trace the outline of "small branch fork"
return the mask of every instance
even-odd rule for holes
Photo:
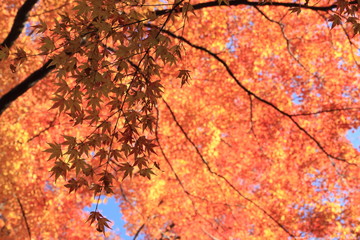
[[[181,131],[186,139],[194,148],[197,154],[205,165],[208,171],[212,174],[220,178],[232,189],[242,198],[244,199],[253,205],[260,210],[268,217],[274,222],[290,236],[291,238],[296,239],[296,236],[289,231],[286,227],[277,220],[267,211],[251,199],[247,197],[236,188],[227,178],[213,170],[212,169],[206,159],[205,159],[200,151],[194,142],[193,142],[177,119],[173,111],[170,106],[166,101],[165,99],[162,99],[166,107],[169,111],[174,121]]]
[[[282,35],[286,42],[287,50],[291,57],[307,72],[311,75],[313,75],[316,77],[317,77],[315,74],[311,73],[299,59],[299,58],[295,56],[295,55],[291,49],[291,41],[287,36],[285,32],[285,25],[280,21],[282,20],[278,21],[274,20],[267,16],[261,9],[256,6],[253,7],[265,18],[270,22],[277,24],[279,27]],[[285,14],[283,18],[286,16]]]
[[[347,160],[333,155],[327,152],[325,148],[320,144],[320,142],[305,129],[294,119],[294,115],[288,113],[282,110],[274,104],[263,98],[259,96],[244,86],[236,77],[226,62],[216,54],[204,47],[194,44],[185,38],[177,35],[167,30],[163,30],[161,31],[172,37],[180,40],[186,43],[190,46],[201,51],[205,52],[211,56],[224,66],[224,67],[230,76],[240,88],[250,96],[259,101],[267,105],[275,110],[282,115],[287,118],[302,132],[312,140],[325,155],[333,159],[344,162],[348,164],[357,166],[357,164],[348,162]],[[157,28],[159,27],[149,24],[144,25],[153,28]]]
[[[163,148],[160,142],[159,137],[158,131],[159,127],[158,128],[159,124],[158,123],[160,118],[159,117],[159,112],[158,108],[156,108],[157,118],[155,130],[155,135],[158,146],[163,157],[169,166],[177,181],[185,194],[190,201],[194,210],[195,215],[197,215],[204,219],[206,221],[211,225],[211,222],[207,219],[201,214],[199,212],[192,198],[196,198],[200,199],[204,201],[208,201],[208,200],[192,194],[186,189],[183,183],[180,178],[176,172],[169,159],[165,153]],[[231,207],[230,205],[225,203],[224,205],[225,205],[231,209]],[[233,216],[236,221],[238,220]]]
[[[55,69],[55,65],[51,65],[51,59],[44,64],[44,65],[34,72],[14,88],[0,98],[0,116],[7,109],[9,105],[47,75],[49,73]],[[18,11],[11,29],[6,39],[0,44],[0,48],[6,46],[10,48],[19,36],[27,19],[27,16],[38,0],[27,0]],[[267,6],[265,5],[288,7],[286,8],[297,7],[317,11],[326,12],[337,8],[338,6],[334,4],[326,6],[309,6],[305,4],[276,2],[250,2],[246,0],[234,0],[229,2],[229,6],[236,6],[240,5],[249,6]],[[210,2],[206,2],[192,5],[194,10],[198,10],[209,7],[219,7],[218,1],[214,1]],[[181,12],[183,8],[173,8],[170,9],[154,11],[156,15],[161,16],[167,14],[171,15],[174,12]],[[357,1],[352,1],[348,4],[357,4]],[[175,7],[179,6],[182,1],[180,1]],[[225,5],[223,1],[220,5]]]

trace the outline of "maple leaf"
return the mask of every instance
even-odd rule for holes
[[[333,28],[338,25],[341,25],[342,24],[340,16],[339,16],[335,14],[334,14],[330,16],[329,21],[333,22],[332,23],[331,28]]]
[[[68,182],[68,184],[63,185],[67,188],[69,188],[69,193],[72,193],[70,192],[75,191],[80,187],[77,181],[73,178],[71,178]]]
[[[137,157],[139,158],[136,158],[134,165],[135,166],[139,166],[137,167],[141,170],[143,166],[147,167],[148,161],[146,158],[142,157]]]
[[[62,155],[61,145],[60,144],[48,143],[50,147],[50,148],[43,151],[50,153],[51,153],[50,158],[49,156],[49,160],[53,158],[57,159],[61,157],[62,157],[63,153]]]
[[[133,166],[128,163],[124,163],[122,164],[121,165],[121,166],[119,170],[122,171],[124,171],[123,179],[121,180],[123,180],[128,176],[132,177],[133,172],[134,168]]]
[[[217,0],[218,4],[221,5],[223,1],[226,5],[230,6],[229,5],[229,0]]]
[[[360,32],[360,23],[355,23],[353,26],[354,35],[357,34],[359,34]]]
[[[62,175],[65,180],[66,178],[67,173],[70,169],[66,163],[60,160],[59,160],[55,162],[55,166],[49,171],[52,172],[51,176],[55,175],[55,182]]]
[[[93,184],[90,186],[90,190],[94,191],[94,196],[96,196],[99,192],[100,194],[102,190],[102,186],[99,184]]]
[[[76,175],[77,176],[78,176],[81,170],[81,172],[83,172],[88,168],[88,164],[86,163],[85,159],[79,158],[77,158],[73,160],[70,169],[74,169],[75,167]]]
[[[16,50],[14,61],[15,65],[19,66],[26,61],[27,57],[27,55],[25,51],[21,48],[17,48],[17,52]],[[14,73],[15,71],[11,66],[15,66],[14,65],[10,65],[10,66],[12,70]]]
[[[177,78],[180,78],[181,80],[181,87],[186,83],[188,83],[188,80],[191,79],[190,75],[190,71],[188,70],[179,70],[179,74],[178,74]]]
[[[358,51],[360,27],[359,1],[338,0],[333,3],[323,0],[319,2],[301,1],[192,1],[176,0],[170,3],[166,1],[30,0],[3,1],[3,20],[0,24],[4,38],[0,44],[0,114],[1,166],[0,239],[59,239],[59,232],[68,239],[99,239],[98,231],[110,238],[109,220],[99,213],[101,204],[91,212],[87,224],[83,224],[82,209],[92,204],[91,195],[100,200],[103,195],[110,194],[121,201],[120,207],[130,232],[144,234],[145,239],[254,239],[294,239],[300,234],[302,238],[337,239],[357,239],[360,231],[356,226],[360,215],[358,185],[359,152],[347,139],[350,131],[359,128],[359,60]],[[180,85],[193,82],[180,91],[172,75],[179,70]],[[55,183],[61,175],[67,181],[63,186]],[[47,180],[49,168],[55,182]],[[49,124],[49,118],[57,119]],[[201,218],[193,216],[201,213]]]
[[[101,182],[102,182],[105,187],[111,187],[114,177],[112,174],[107,171],[102,171],[104,172],[99,175],[102,176],[99,180]]]
[[[156,175],[152,170],[152,168],[143,168],[145,169],[140,169],[139,174],[144,177],[148,177],[146,178],[151,179],[151,175]]]
[[[294,8],[289,8],[289,11],[292,13],[296,13],[297,15],[301,13],[301,8],[299,7],[292,7]]]
[[[47,24],[43,21],[40,18],[40,23],[31,27],[34,29],[32,30],[38,33],[44,33],[47,29]]]
[[[105,233],[105,227],[110,229],[112,228],[108,225],[108,221],[109,222],[111,221],[104,217],[101,218],[100,217],[97,221],[97,231]]]
[[[111,228],[108,223],[111,221],[106,218],[100,213],[96,211],[91,211],[88,218],[86,222],[90,222],[90,225],[94,222],[96,221],[97,228],[96,226],[97,231],[105,233],[105,227],[111,229]]]

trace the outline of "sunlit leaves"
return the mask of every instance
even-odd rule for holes
[[[360,32],[356,2],[339,1],[333,6],[326,2],[287,2],[281,7],[263,1],[250,3],[258,8],[237,6],[238,1],[178,1],[172,2],[79,0],[49,9],[39,2],[44,12],[34,9],[29,24],[35,25],[33,33],[23,34],[13,49],[0,49],[4,93],[37,69],[44,59],[50,60],[55,72],[23,96],[4,120],[4,149],[2,158],[6,162],[2,166],[4,199],[11,204],[14,193],[22,197],[46,190],[43,195],[77,193],[48,204],[40,197],[35,201],[27,199],[27,204],[39,203],[45,206],[28,212],[42,216],[30,223],[32,229],[45,229],[45,223],[54,212],[51,205],[68,210],[70,198],[80,202],[102,195],[113,195],[122,199],[123,210],[133,234],[137,225],[146,221],[144,231],[150,239],[160,239],[159,231],[186,239],[217,238],[255,238],[284,239],[290,237],[270,220],[277,219],[298,236],[353,239],[357,232],[353,228],[358,213],[355,196],[357,172],[343,163],[333,162],[301,132],[302,127],[317,138],[327,151],[356,161],[357,155],[344,139],[344,133],[351,127],[357,128],[357,88],[358,39],[352,35]],[[108,226],[108,220],[95,210],[88,219],[102,233]],[[288,113],[301,129],[282,114],[269,107],[269,103]],[[339,199],[343,192],[342,203],[334,206],[323,198]],[[51,176],[58,184],[43,181],[37,186],[42,175]],[[51,142],[45,154],[37,152],[45,141]],[[252,199],[273,217],[268,217],[247,199]],[[11,186],[8,179],[23,181],[22,187]],[[263,102],[241,88],[240,84],[268,102]],[[327,179],[321,185],[326,191],[315,185],[317,179]],[[166,99],[174,111],[168,110],[161,99]],[[332,12],[312,9],[331,6]],[[50,117],[57,116],[56,124],[48,125]],[[70,221],[62,228],[75,231]],[[240,83],[236,85],[231,79],[231,71]],[[74,238],[52,234],[51,238]],[[224,59],[227,69],[214,56]],[[22,227],[21,217],[13,226]],[[11,129],[18,134],[8,135]],[[240,196],[228,183],[234,185]],[[28,172],[16,173],[23,168]],[[32,186],[31,194],[25,190]],[[329,109],[335,111],[317,113]]]

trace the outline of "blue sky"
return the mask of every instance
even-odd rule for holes
[[[119,204],[114,197],[108,198],[108,201],[105,203],[100,203],[98,209],[100,210],[101,214],[107,218],[112,221],[113,224],[112,229],[115,233],[123,239],[126,240],[132,240],[133,238],[126,234],[126,228],[125,230],[124,225],[126,222],[122,219],[122,215],[120,211]],[[92,204],[92,206],[91,207],[87,207],[86,206],[85,211],[91,212],[89,211],[94,211],[96,204]],[[102,197],[103,201],[104,197]],[[140,239],[142,238],[137,238]]]

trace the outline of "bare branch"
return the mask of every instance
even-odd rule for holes
[[[160,151],[162,154],[165,160],[168,164],[176,179],[183,190],[186,194],[187,195],[189,196],[190,194],[185,188],[182,182],[179,177],[175,171],[175,170],[170,162],[170,161],[166,155],[160,142],[158,134],[159,111],[156,107],[157,117],[156,126],[155,130],[155,134],[156,140],[158,144]],[[191,198],[190,199],[192,202]]]
[[[26,0],[22,6],[19,9],[16,15],[11,29],[8,35],[4,41],[0,44],[0,48],[5,47],[10,48],[14,43],[21,33],[24,27],[24,25],[27,20],[29,13],[37,2],[39,1],[37,0]]]
[[[348,163],[349,164],[357,166],[355,163],[351,163],[344,159],[333,155],[328,152],[327,151],[318,140],[305,129],[296,121],[292,115],[288,113],[281,109],[271,102],[261,97],[244,86],[236,77],[226,62],[216,54],[204,47],[194,44],[185,38],[177,35],[167,30],[163,30],[161,31],[172,37],[176,38],[186,43],[190,46],[201,51],[205,52],[214,58],[223,65],[226,70],[231,77],[240,88],[249,95],[255,97],[253,98],[267,105],[275,110],[282,115],[287,118],[302,132],[312,140],[325,155],[336,160]],[[156,28],[159,27],[149,24],[145,24],[145,26]]]
[[[219,240],[219,239],[209,233],[202,227],[203,228],[201,228],[204,233],[212,240]]]
[[[133,240],[136,240],[141,231],[145,225],[146,224],[142,224],[138,230],[137,231],[135,235],[134,236]]]
[[[30,226],[29,226],[25,212],[25,211],[21,202],[19,198],[17,196],[16,198],[18,203],[20,207],[22,215],[24,219],[27,230],[29,237],[30,240],[31,240],[31,233]]]
[[[55,123],[57,118],[56,115],[50,123],[49,121],[49,125],[44,129],[40,131],[35,135],[30,138],[27,142],[29,142],[40,136],[42,134],[47,131],[51,128],[55,126]]]
[[[48,73],[55,69],[55,65],[50,65],[52,61],[53,60],[48,60],[43,66],[34,72],[19,84],[4,95],[0,98],[0,115],[8,108],[10,104],[23,94],[32,87],[40,80],[44,78]]]
[[[264,17],[269,21],[278,25],[280,29],[282,35],[286,42],[287,50],[291,57],[307,72],[312,75],[313,75],[318,78],[319,77],[312,73],[311,73],[305,65],[300,61],[298,57],[297,58],[291,49],[291,41],[287,36],[285,32],[285,26],[281,21],[277,21],[272,19],[269,17],[261,10],[256,6],[253,7]]]
[[[159,124],[159,112],[158,108],[156,108],[157,116],[155,131],[155,135],[160,151],[162,154],[165,160],[169,166],[175,177],[177,181],[190,201],[193,207],[195,214],[196,214],[200,215],[197,210],[196,206],[191,196],[193,196],[185,187],[175,170],[172,165],[169,159],[166,155],[162,146],[160,142],[158,132]]]
[[[54,66],[49,66],[51,61],[49,60],[45,65],[33,73],[21,83],[14,88],[0,99],[0,116],[9,105],[15,100],[23,94],[36,83],[44,77],[51,71],[56,67]],[[19,36],[23,28],[24,23],[26,20],[29,12],[38,0],[27,0],[19,10],[15,18],[13,26],[8,36],[5,40],[0,46],[5,46],[10,47]],[[305,9],[309,9],[319,11],[328,11],[337,8],[337,4],[331,4],[333,5],[319,7],[313,6],[309,6],[304,4],[292,3],[270,2],[251,2],[244,0],[234,0],[229,2],[230,6],[244,5],[253,6],[264,6],[269,5],[273,6],[294,7],[300,7]],[[154,11],[159,16],[167,14],[171,15],[172,12],[180,12],[183,10],[180,8],[175,8],[183,1],[181,1],[174,6],[170,9]],[[193,8],[196,10],[208,7],[218,7],[219,5],[218,1],[212,1],[193,5]],[[356,4],[356,1],[352,1],[348,4]],[[166,31],[162,28],[166,25],[164,23],[160,30]],[[220,4],[224,6],[224,1]],[[165,20],[168,21],[169,17]],[[142,21],[148,20],[147,18]]]
[[[273,221],[291,237],[295,239],[297,237],[291,233],[286,227],[277,220],[269,213],[263,208],[251,199],[247,197],[236,188],[227,178],[220,174],[212,170],[212,169],[201,153],[199,149],[196,145],[190,138],[187,133],[177,119],[174,113],[169,105],[165,100],[166,99],[162,99],[170,113],[174,121],[181,131],[186,139],[194,148],[196,152],[202,161],[205,165],[208,171],[212,174],[220,178],[232,189],[241,197],[253,205],[260,210]]]
[[[321,110],[314,112],[307,112],[301,113],[291,114],[292,117],[305,116],[318,115],[316,114],[328,113],[342,111],[359,111],[360,109],[360,107],[356,107],[352,108],[350,107],[348,108],[338,108],[325,110]]]
[[[306,4],[300,4],[295,2],[291,3],[287,2],[276,2],[272,1],[262,2],[252,2],[245,0],[230,0],[228,5],[231,6],[245,5],[246,6],[277,6],[291,8],[295,7],[299,7],[303,9],[307,9],[317,11],[328,11],[336,9],[338,6],[335,4],[330,5],[326,6],[309,6]],[[212,1],[210,2],[206,2],[192,5],[194,10],[197,10],[209,7],[219,7],[219,2],[217,1]],[[155,12],[158,15],[163,15],[169,13],[170,9],[165,9],[167,10],[159,10]],[[352,5],[353,4],[357,4],[357,1],[352,1],[348,4]],[[226,4],[224,0],[220,5],[225,6],[226,6]],[[176,12],[182,12],[182,8],[176,10]]]

